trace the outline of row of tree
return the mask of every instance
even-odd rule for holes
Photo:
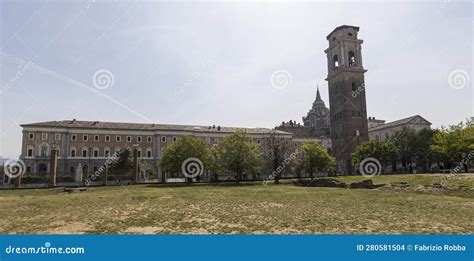
[[[472,119],[458,124],[438,129],[430,129],[428,128],[417,131],[405,128],[397,132],[387,140],[383,142],[372,140],[365,142],[358,146],[352,155],[354,165],[358,164],[365,158],[372,157],[379,160],[384,170],[390,165],[393,171],[397,171],[397,166],[407,169],[417,167],[421,168],[426,172],[432,170],[435,166],[440,169],[449,169],[461,164],[467,173],[469,164],[473,160],[474,146],[474,127]]]
[[[209,146],[203,139],[191,136],[183,136],[170,146],[164,150],[163,154],[159,162],[162,172],[170,174],[180,175],[184,169],[182,165],[187,159],[195,158],[200,160],[205,171],[210,174],[213,181],[218,180],[218,175],[223,174],[235,177],[236,182],[242,181],[245,174],[246,178],[250,175],[255,179],[256,174],[266,170],[269,175],[274,182],[278,183],[282,173],[285,171],[295,171],[299,173],[303,169],[312,176],[318,171],[333,171],[335,164],[335,160],[329,154],[325,148],[315,141],[307,141],[300,148],[292,149],[288,142],[283,139],[279,138],[276,132],[270,133],[268,138],[263,140],[262,148],[256,143],[243,131],[238,131],[223,138],[218,147]],[[186,180],[191,183],[191,177]]]

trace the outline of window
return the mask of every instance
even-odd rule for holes
[[[82,151],[82,157],[87,157],[88,153],[87,148],[83,148]]]
[[[349,67],[357,66],[356,65],[355,55],[353,51],[351,51],[348,53],[349,61]]]
[[[175,136],[173,136],[172,139],[173,142],[176,142],[177,141],[177,137]]]
[[[99,141],[99,135],[94,135],[94,141]]]
[[[61,136],[59,135],[61,134],[55,134],[55,140],[58,141],[59,141]]]
[[[75,173],[75,168],[76,167],[72,166],[70,168],[70,173]]]
[[[76,134],[72,134],[71,137],[71,141],[76,141],[77,139],[77,135]]]
[[[131,142],[131,136],[127,136],[126,139],[127,142]]]
[[[42,134],[41,138],[42,136],[42,140],[47,140],[48,138],[48,134],[46,133],[42,133]]]
[[[28,148],[27,152],[27,156],[29,157],[33,157],[34,152],[33,148]]]
[[[27,166],[26,171],[27,173],[31,173],[31,167],[29,166]]]
[[[41,145],[40,148],[40,156],[44,157],[47,156],[48,156],[48,146],[46,145]]]
[[[94,149],[93,153],[93,157],[97,158],[98,156],[99,158],[99,149],[95,148],[97,149]]]
[[[150,143],[152,142],[152,137],[150,136],[147,137],[147,142]]]
[[[88,139],[88,135],[83,135],[83,141],[87,141]]]
[[[162,136],[161,139],[162,142],[166,142],[166,136]]]
[[[339,64],[338,57],[339,56],[335,55],[333,57],[333,69],[334,69],[338,68]]]
[[[105,141],[108,142],[110,142],[110,135],[106,135],[105,137]]]
[[[105,157],[109,157],[110,155],[110,148],[105,148],[104,151],[104,155]]]
[[[259,139],[257,139],[257,144],[261,144],[261,140]]]
[[[151,158],[152,157],[152,153],[151,149],[148,149],[146,153],[147,153],[146,157]]]
[[[141,150],[137,150],[137,157],[140,158],[141,158],[141,153],[142,151]]]
[[[356,90],[357,92],[357,90],[355,82],[352,82],[351,86],[352,88],[352,92],[355,92],[357,94]]]
[[[116,142],[120,142],[121,140],[121,136],[118,136],[117,134],[116,138]]]
[[[348,36],[352,37],[354,35],[352,33],[348,33]]]
[[[74,148],[72,148],[70,152],[70,157],[76,157],[76,149]]]
[[[142,137],[141,136],[137,136],[137,142],[142,142]]]
[[[29,133],[28,136],[29,141],[30,140],[34,140],[34,133]]]

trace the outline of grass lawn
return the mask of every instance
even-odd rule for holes
[[[407,189],[390,186],[375,189],[359,189],[304,187],[293,186],[288,180],[278,185],[271,184],[264,186],[259,182],[239,185],[227,184],[223,185],[161,186],[152,184],[144,185],[101,187],[91,188],[84,192],[67,193],[50,191],[43,189],[0,190],[0,233],[53,233],[57,234],[78,233],[218,233],[426,233],[474,233],[474,175],[458,175],[447,180],[448,189],[436,189],[425,186],[440,182],[447,175],[391,175],[372,178],[375,183],[395,184],[399,182],[406,182],[410,185]],[[364,179],[364,177],[337,177],[340,181],[349,182]]]

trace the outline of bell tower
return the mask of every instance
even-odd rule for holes
[[[332,153],[336,158],[337,164],[336,169],[343,174],[352,174],[353,170],[351,154],[358,145],[363,142],[368,140],[368,129],[366,105],[366,101],[364,77],[365,70],[362,63],[361,46],[364,40],[358,39],[358,35],[359,27],[343,25],[334,29],[327,37],[330,46],[324,51],[327,55],[328,67],[328,74],[327,78],[329,91],[330,115],[332,149]]]

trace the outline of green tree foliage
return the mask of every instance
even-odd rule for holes
[[[352,155],[352,159],[353,165],[357,165],[366,158],[374,158],[378,160],[382,164],[384,169],[385,169],[388,163],[391,163],[397,160],[398,153],[398,149],[396,146],[394,141],[390,140],[386,141],[387,142],[382,143],[377,140],[370,140],[360,144],[355,150]]]
[[[113,175],[127,175],[131,174],[131,170],[133,169],[133,164],[132,157],[130,149],[123,148],[125,149],[121,149],[118,153],[118,158],[115,160],[111,162],[109,169],[109,173]]]
[[[454,163],[462,162],[468,155],[474,151],[474,128],[472,119],[455,125],[452,125],[447,128],[443,128],[435,133],[433,143],[430,148],[438,156],[437,161],[440,161],[450,165]]]
[[[203,139],[191,136],[182,136],[175,142],[170,146],[164,150],[163,154],[159,162],[161,168],[164,172],[176,175],[182,174],[182,166],[185,161],[190,158],[196,158],[200,160],[203,166],[203,172],[210,166],[211,158],[211,151],[209,146]],[[192,183],[192,178],[187,177],[186,180],[188,183]],[[200,171],[199,169],[196,171]]]
[[[222,163],[223,170],[236,175],[237,182],[240,182],[244,173],[254,174],[261,166],[261,150],[250,138],[244,131],[237,131],[232,134],[223,138],[219,147],[220,151],[219,155]]]
[[[284,162],[287,158],[289,153],[289,146],[287,142],[283,139],[279,138],[275,130],[272,130],[268,138],[264,141],[268,151],[264,154],[266,162],[270,169],[276,174],[274,178],[274,183],[278,183],[281,176],[281,171],[278,171],[278,169],[284,167]]]
[[[335,166],[335,161],[334,157],[330,156],[327,150],[321,145],[314,140],[310,140],[303,143],[301,147],[304,154],[303,159],[303,163],[305,171],[310,174],[311,179],[315,178],[314,177],[314,173],[318,171],[327,171],[329,172],[334,170]]]

